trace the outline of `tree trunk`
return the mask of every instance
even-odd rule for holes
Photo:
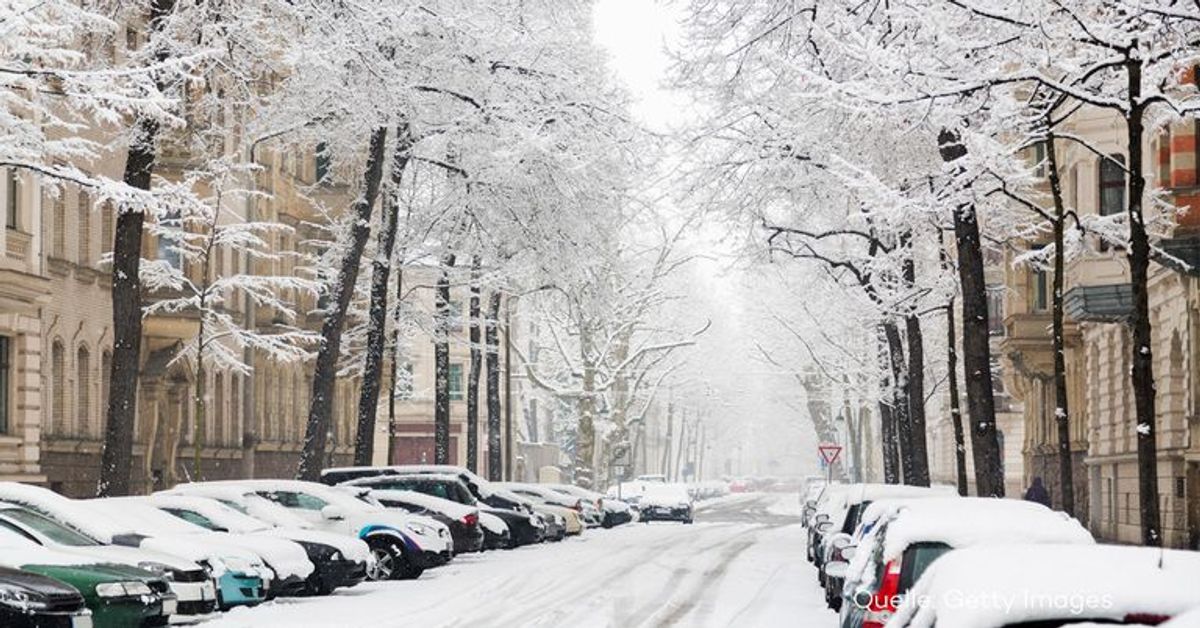
[[[297,477],[302,480],[317,481],[324,462],[329,431],[331,427],[338,358],[346,313],[353,295],[363,251],[369,236],[369,222],[381,185],[387,135],[387,128],[381,126],[373,131],[370,138],[368,156],[363,175],[362,189],[351,207],[354,222],[350,225],[349,238],[335,281],[329,288],[332,292],[322,326],[322,340],[315,363],[312,387],[310,409]]]
[[[674,407],[673,403],[668,403],[667,412],[667,422],[665,438],[665,443],[662,457],[660,465],[660,473],[665,476],[668,474],[669,462],[671,455],[671,445],[673,437]]]
[[[893,384],[892,421],[895,427],[895,440],[899,461],[899,468],[902,475],[900,481],[909,485],[916,473],[913,467],[912,428],[909,415],[909,380],[907,372],[907,364],[902,339],[897,325],[892,321],[886,321],[883,326],[890,362]]]
[[[984,261],[979,228],[975,207],[972,203],[963,203],[954,209],[953,215],[962,299],[964,365],[977,493],[980,497],[1003,497],[1005,492],[1001,453],[998,441],[993,390]],[[953,163],[967,154],[956,132],[943,128],[938,138],[941,157],[947,163]]]
[[[951,417],[954,437],[956,470],[956,483],[959,494],[964,497],[969,494],[966,465],[966,453],[964,429],[960,404],[960,395],[958,379],[957,335],[954,314],[954,307],[955,299],[952,298],[947,307],[947,341],[948,383],[950,399]]]
[[[434,426],[435,430],[435,463],[443,465],[450,464],[450,437],[451,407],[449,373],[449,337],[451,333],[452,315],[450,308],[451,293],[449,271],[456,263],[456,255],[452,253],[445,253],[441,261],[442,270],[437,285],[435,299],[436,315],[437,319],[434,342],[435,388]]]
[[[1054,206],[1054,270],[1052,304],[1052,334],[1054,358],[1054,379],[1056,406],[1055,417],[1057,426],[1060,485],[1062,508],[1068,515],[1075,516],[1074,478],[1070,428],[1068,388],[1066,379],[1064,315],[1065,251],[1065,224],[1066,218],[1061,185],[1057,164],[1055,142],[1052,135],[1047,139],[1048,175]]]
[[[467,384],[467,468],[475,473],[478,467],[479,423],[479,386],[482,367],[480,318],[481,314],[480,257],[476,254],[472,260],[472,266],[469,309],[469,349],[470,363]]]
[[[1152,332],[1148,299],[1148,276],[1150,256],[1150,242],[1145,228],[1142,206],[1145,184],[1143,169],[1143,118],[1146,107],[1141,101],[1142,60],[1132,58],[1127,61],[1128,101],[1131,105],[1128,120],[1129,178],[1128,219],[1130,240],[1128,254],[1133,295],[1132,340],[1132,367],[1131,376],[1136,410],[1137,454],[1139,481],[1139,495],[1143,545],[1157,547],[1162,545],[1158,482],[1158,468],[1156,434],[1156,395],[1153,371]]]
[[[499,336],[501,295],[497,290],[490,293],[485,330],[486,356],[486,399],[488,450],[488,480],[499,481],[503,478],[503,456],[501,424],[500,371]]]
[[[394,434],[396,422],[396,409],[400,353],[399,347],[400,335],[400,323],[402,319],[403,295],[403,268],[397,268],[396,277],[396,304],[393,310],[393,321],[391,345],[390,372],[391,385],[389,390],[388,403],[388,436],[386,464],[391,465],[395,464],[394,453]]]
[[[142,236],[145,218],[143,211],[121,208],[116,222],[112,259],[113,340],[105,435],[97,494],[101,497],[129,495],[133,460],[133,448],[142,330],[142,311],[140,273]],[[157,154],[157,142],[160,131],[158,123],[150,118],[138,118],[135,123],[135,132],[129,146],[123,176],[126,185],[139,190],[149,190]],[[174,11],[175,0],[153,0],[149,22],[152,37],[161,30],[164,18]],[[170,53],[164,46],[156,54],[158,61],[165,61]]]
[[[388,293],[392,258],[396,239],[400,206],[398,196],[409,157],[412,141],[407,124],[399,124],[397,130],[390,175],[391,189],[381,216],[381,230],[377,239],[377,250],[372,263],[372,277],[365,361],[358,410],[355,444],[354,465],[369,466],[373,459],[376,416],[381,383],[386,333]]]
[[[904,443],[905,457],[910,466],[904,470],[906,484],[916,486],[929,486],[930,482],[926,435],[926,415],[924,377],[923,335],[918,314],[914,311],[907,314],[905,318],[905,329],[908,348],[907,386],[909,431],[907,439]],[[904,283],[911,288],[916,286],[915,264],[910,251],[905,260],[903,266]]]
[[[881,397],[878,403],[880,419],[880,442],[882,454],[884,482],[888,484],[900,484],[900,468],[896,421],[893,413],[894,395],[891,401]],[[886,333],[882,333],[881,326],[880,349],[880,359],[888,361],[889,365],[884,372],[891,372],[891,360],[886,341]],[[886,391],[892,386],[887,375],[883,375],[880,385],[881,391]]]

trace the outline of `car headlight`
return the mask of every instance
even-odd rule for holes
[[[169,581],[173,581],[175,570],[169,566],[161,563],[153,562],[138,562],[138,567],[142,569],[153,573]]]
[[[151,595],[152,591],[148,585],[143,582],[129,581],[127,582],[115,582],[101,583],[95,586],[95,591],[98,596],[105,598],[130,597],[146,595]]]
[[[35,591],[22,587],[5,584],[0,584],[0,605],[15,607],[20,609],[37,610],[43,610],[48,608],[48,604],[42,596]]]
[[[406,528],[416,534],[424,536],[436,536],[435,530],[431,527],[422,523],[416,522],[406,522]]]

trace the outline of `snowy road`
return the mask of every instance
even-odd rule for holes
[[[824,607],[812,566],[804,560],[804,536],[795,516],[795,496],[747,494],[727,497],[699,507],[694,526],[664,523],[627,525],[613,530],[592,530],[562,543],[457,557],[451,565],[427,573],[414,582],[368,583],[327,598],[282,600],[253,609],[238,609],[201,625],[205,628],[354,626],[371,627],[600,627],[770,627],[833,628],[837,617]]]

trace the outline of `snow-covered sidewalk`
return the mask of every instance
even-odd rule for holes
[[[326,598],[287,599],[252,609],[239,609],[203,624],[204,628],[293,627],[506,627],[510,626],[637,627],[676,626],[701,627],[804,626],[808,628],[833,628],[837,616],[825,609],[812,567],[804,560],[803,531],[799,525],[758,524],[753,513],[743,522],[705,523],[702,511],[696,524],[632,524],[611,530],[590,530],[581,538],[511,551],[459,556],[451,565],[430,572],[413,582],[368,583]],[[746,499],[747,512],[761,512],[783,496],[763,495]]]

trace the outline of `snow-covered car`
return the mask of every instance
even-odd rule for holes
[[[299,595],[305,593],[308,579],[316,569],[302,547],[290,540],[268,535],[235,533],[227,531],[214,531],[178,518],[144,502],[141,497],[117,497],[82,500],[91,511],[117,523],[127,532],[148,537],[163,535],[176,535],[195,544],[218,543],[238,548],[258,556],[274,576],[266,585],[268,598]]]
[[[825,531],[817,530],[818,538],[815,550],[819,572],[819,580],[825,592],[826,605],[836,612],[841,608],[843,583],[841,576],[828,573],[824,566],[829,563],[846,561],[843,551],[854,544],[853,535],[860,525],[864,513],[875,501],[888,500],[958,499],[957,488],[949,486],[926,487],[882,484],[852,484],[846,489],[844,508],[837,510],[831,520],[832,525]]]
[[[427,568],[440,565],[451,557],[452,541],[445,526],[429,518],[397,512],[359,499],[354,493],[321,484],[294,480],[237,480],[181,484],[171,490],[176,493],[202,496],[214,488],[237,487],[279,504],[318,529],[353,536],[367,543],[375,559],[370,566],[368,577],[373,580],[406,579],[417,578]]]
[[[440,521],[448,527],[454,542],[454,550],[456,554],[482,551],[485,543],[485,531],[480,519],[480,509],[430,495],[413,491],[371,490],[370,496],[388,508],[397,508],[413,514],[428,516]]]
[[[217,599],[215,585],[205,569],[196,563],[173,555],[140,548],[102,544],[97,540],[24,507],[10,504],[0,504],[0,528],[5,528],[19,533],[41,546],[90,558],[98,561],[134,566],[159,575],[167,580],[177,599],[177,613],[184,615],[209,614],[217,609]]]
[[[844,579],[841,624],[843,628],[878,628],[886,624],[911,587],[930,566],[951,550],[970,547],[1019,543],[1093,545],[1094,538],[1077,520],[1033,502],[979,498],[956,498],[914,500],[896,505],[876,523],[849,554],[851,562],[838,561],[827,565],[827,571]]]
[[[274,575],[257,554],[228,543],[216,536],[206,538],[202,544],[191,534],[162,533],[149,536],[135,533],[91,508],[88,500],[75,500],[41,487],[11,482],[0,482],[0,501],[25,507],[104,544],[137,547],[179,557],[197,563],[206,569],[216,585],[219,607],[260,604],[266,597],[266,587]],[[195,598],[180,601],[194,602]]]
[[[670,483],[651,483],[646,488],[638,504],[640,518],[643,522],[658,521],[678,521],[690,525],[693,521],[693,510],[691,497],[685,485]]]
[[[458,475],[446,473],[403,473],[390,471],[372,476],[362,476],[348,481],[343,485],[365,487],[375,490],[402,490],[418,492],[442,498],[467,506],[478,507],[481,513],[501,519],[509,530],[509,544],[503,547],[509,548],[542,542],[546,535],[546,527],[542,518],[530,512],[490,506],[477,498]]]
[[[124,628],[128,626],[164,626],[176,612],[177,601],[166,580],[160,575],[135,567],[112,562],[67,550],[59,550],[43,547],[16,530],[0,526],[0,567],[22,570],[57,579],[73,586],[82,594],[92,615],[77,619],[80,625],[98,628]],[[72,626],[76,623],[76,617],[71,617]]]
[[[893,628],[1003,628],[1013,626],[1074,626],[1088,621],[1106,625],[1153,625],[1200,606],[1200,552],[1111,545],[1045,545],[1021,544],[977,546],[950,551],[933,563],[915,583],[887,626]]]
[[[627,502],[618,499],[606,497],[600,493],[572,485],[564,484],[546,484],[549,488],[564,494],[591,501],[600,512],[602,527],[609,528],[629,522],[633,520],[633,510]]]
[[[264,536],[281,538],[295,543],[303,549],[315,568],[306,581],[305,593],[317,595],[329,594],[337,588],[357,585],[365,579],[371,552],[364,542],[344,535],[299,527],[277,527],[250,516],[226,504],[207,497],[160,494],[142,498],[148,504],[191,523],[212,531],[222,531],[252,537]]]
[[[568,495],[554,490],[550,487],[545,485],[511,482],[493,483],[493,487],[499,487],[538,503],[566,508],[574,512],[584,527],[599,527],[602,522],[601,514],[592,500]],[[568,534],[578,534],[571,531],[570,521],[568,524]]]
[[[513,504],[512,509],[520,511],[531,511],[542,517],[546,527],[546,539],[552,541],[560,541],[569,535],[579,535],[583,529],[583,524],[577,513],[572,509],[543,502],[518,494],[493,484],[491,490],[493,499],[499,501]]]

